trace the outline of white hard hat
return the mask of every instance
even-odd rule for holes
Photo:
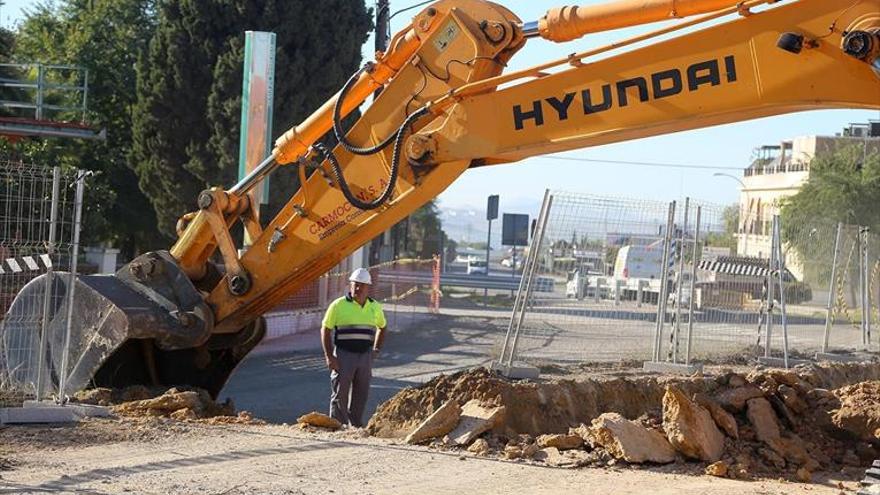
[[[365,284],[371,285],[372,283],[370,272],[364,268],[359,268],[353,271],[349,279],[350,281]]]

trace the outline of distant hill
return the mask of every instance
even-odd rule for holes
[[[458,242],[485,242],[488,234],[488,223],[486,219],[486,206],[464,206],[444,207],[442,200],[439,207],[443,229],[450,238]],[[504,213],[515,213],[528,214],[531,219],[537,217],[540,209],[541,198],[530,199],[526,198],[510,200],[506,202],[502,197],[499,203],[499,218],[492,222],[492,245],[494,249],[500,246],[501,236],[501,219]]]

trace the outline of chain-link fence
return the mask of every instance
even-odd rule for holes
[[[529,362],[572,362],[646,360],[689,364],[691,359],[722,361],[758,358],[813,358],[817,352],[865,350],[871,341],[871,324],[877,325],[880,278],[877,239],[863,229],[818,220],[785,226],[776,216],[744,218],[735,205],[727,207],[689,200],[667,203],[548,191],[530,247],[523,280],[501,357]]]
[[[81,171],[62,172],[58,167],[53,168],[7,161],[0,164],[0,316],[0,396],[38,397],[59,393],[53,384],[62,384],[69,367],[68,359],[69,333],[65,323],[70,316],[63,313],[73,306],[67,301],[74,295],[67,289],[77,272],[78,247],[85,173]]]

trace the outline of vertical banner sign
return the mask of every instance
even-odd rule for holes
[[[270,154],[272,138],[276,34],[270,32],[246,31],[244,60],[240,143],[239,158],[239,180],[243,179],[247,175]],[[262,184],[249,192],[255,210],[259,215],[259,205],[267,204],[269,195],[269,180],[267,176]],[[245,233],[245,245],[250,245],[251,241]]]

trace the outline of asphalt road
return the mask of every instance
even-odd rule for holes
[[[390,329],[383,352],[374,364],[374,373],[366,415],[372,415],[377,405],[391,397],[403,388],[424,383],[440,373],[450,373],[491,362],[489,356],[496,337],[507,327],[509,311],[487,311],[476,313],[482,316],[455,316],[406,313],[398,316],[398,327]],[[247,410],[264,419],[275,422],[294,422],[298,416],[311,411],[329,412],[329,374],[322,355],[318,331],[307,334],[275,339],[262,344],[241,363],[220,395],[220,399],[231,396],[238,410]]]

